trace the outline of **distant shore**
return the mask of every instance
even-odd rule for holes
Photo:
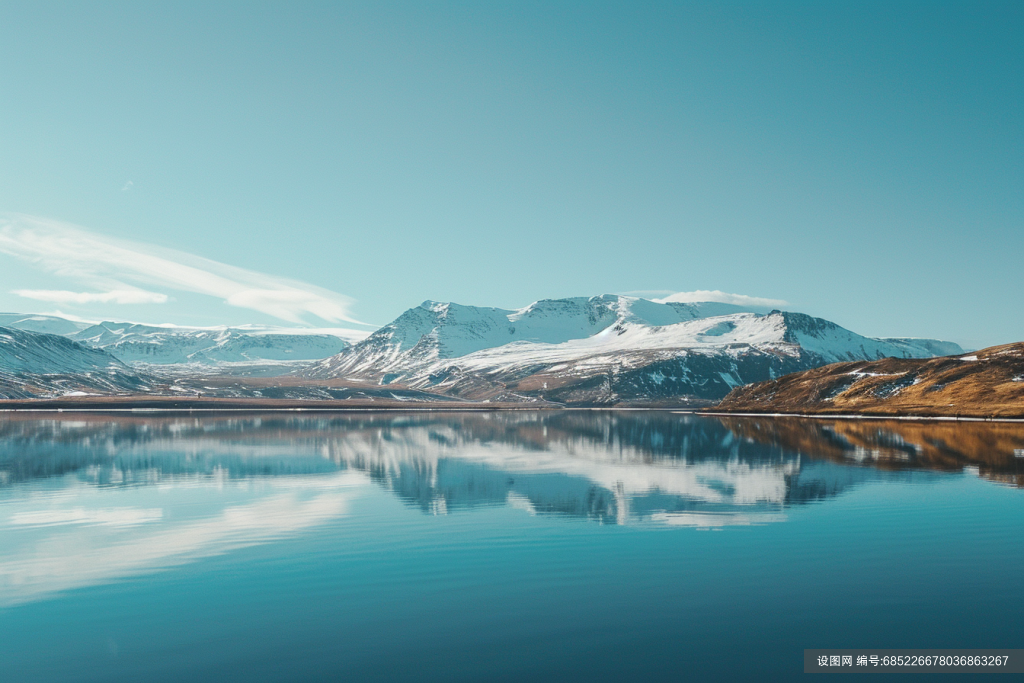
[[[859,419],[870,420],[997,422],[1024,422],[1024,415],[990,415],[965,411],[959,414],[870,411],[861,412],[793,411],[757,411],[724,409],[714,406],[688,408],[683,406],[651,405],[566,406],[547,402],[514,403],[462,401],[430,401],[374,399],[315,400],[296,399],[152,396],[83,396],[25,399],[0,399],[0,412],[137,412],[369,412],[373,411],[418,412],[575,411],[654,411],[717,417],[788,417],[847,420]]]
[[[313,400],[289,399],[142,396],[91,396],[33,399],[0,399],[0,412],[70,412],[79,411],[120,412],[124,411],[141,412],[295,411],[314,412],[372,411],[377,410],[421,411],[473,411],[482,412],[502,410],[543,410],[560,408],[550,404],[487,403],[460,401],[439,401],[435,402],[390,400]]]
[[[710,409],[696,412],[701,415],[721,417],[798,418],[828,420],[876,420],[964,422],[1024,422],[1024,416],[982,415],[961,414],[957,415],[929,414],[901,414],[868,412],[862,413],[797,412],[754,412]]]

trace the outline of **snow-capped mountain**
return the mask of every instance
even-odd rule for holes
[[[408,311],[349,350],[317,365],[316,374],[339,376],[350,370],[361,370],[374,367],[387,372],[430,359],[445,360],[517,343],[556,345],[592,337],[617,325],[656,328],[698,319],[746,312],[751,309],[723,303],[676,303],[660,304],[648,300],[612,295],[589,298],[584,297],[539,301],[517,311],[428,301]]]
[[[191,328],[108,322],[103,322],[69,334],[72,339],[106,351],[122,361],[131,363],[170,364],[197,363],[209,365],[228,362],[276,361],[304,361],[321,359],[340,352],[349,344],[334,334],[318,333],[305,333],[301,330],[286,330],[278,328],[243,327]]]
[[[223,366],[231,363],[280,365],[295,361],[310,361],[322,359],[336,354],[348,346],[349,342],[341,336],[348,331],[312,330],[251,325],[245,326],[200,328],[169,325],[150,325],[122,322],[87,323],[51,315],[0,313],[0,325],[21,330],[61,335],[95,348],[103,349],[125,363],[134,364],[205,366]]]
[[[0,326],[34,332],[62,335],[71,335],[90,325],[89,323],[83,323],[56,316],[36,314],[8,313],[0,313]]]
[[[963,353],[965,350],[957,344],[950,342],[930,339],[912,338],[882,338],[881,340],[905,349],[910,352],[910,357],[928,357],[916,355],[923,349],[926,350],[933,356],[937,356],[957,355]]]
[[[4,327],[0,327],[0,398],[20,398],[42,396],[58,396],[76,393],[134,391],[146,389],[146,380],[106,352],[86,346],[59,335],[40,333]]]
[[[369,385],[414,396],[493,401],[542,401],[580,405],[651,404],[692,405],[719,400],[735,387],[838,361],[869,360],[892,356],[910,358],[963,353],[957,344],[925,339],[863,337],[826,320],[797,313],[719,303],[660,303],[636,297],[606,295],[597,297],[542,300],[516,311],[427,301],[354,345],[330,331],[298,330],[255,326],[200,328],[106,322],[95,325],[53,316],[0,314],[0,323],[26,336],[8,336],[9,355],[0,355],[0,373],[63,377],[16,384],[23,395],[62,395],[76,391],[118,391],[137,387],[141,391],[192,391],[212,395],[265,396],[274,389],[267,382],[226,387],[203,380],[211,375],[276,376],[299,369],[288,381],[288,393],[302,392],[314,385],[323,394],[323,381],[347,380],[346,390]],[[81,379],[72,390],[67,377]]]
[[[565,403],[610,404],[683,398],[697,401],[719,400],[733,387],[832,362],[888,357],[930,357],[947,351],[962,352],[956,344],[931,340],[865,338],[826,320],[797,313],[751,309],[720,303],[659,303],[635,297],[605,296],[540,301],[517,311],[427,301],[336,356],[319,362],[304,373],[308,376],[356,378],[484,400],[543,399]]]

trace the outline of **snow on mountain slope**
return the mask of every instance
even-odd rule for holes
[[[52,330],[136,367],[133,381],[120,376],[132,372],[117,364],[118,383],[104,380],[111,387],[142,386],[142,377],[171,384],[214,374],[253,378],[295,373],[294,379],[341,379],[449,398],[503,401],[540,400],[571,404],[608,405],[643,402],[670,405],[720,400],[734,387],[840,361],[872,360],[891,356],[909,358],[963,353],[955,343],[924,339],[864,337],[825,320],[801,314],[719,303],[657,302],[634,297],[607,295],[541,301],[515,311],[427,301],[355,344],[349,345],[340,330],[290,330],[257,326],[201,328],[107,322],[91,325],[52,316],[0,314],[12,327]],[[15,358],[43,359],[17,350],[0,372],[40,375],[42,367],[58,367],[63,379],[34,384],[55,396],[67,391],[67,376],[80,376],[82,386],[94,386],[102,371],[70,352],[63,366],[50,356],[35,369],[19,367]],[[109,364],[113,357],[94,356]]]
[[[45,395],[52,396],[81,391],[118,391],[139,389],[145,386],[144,380],[108,353],[75,342],[63,336],[0,327],[0,398],[16,398]]]
[[[394,368],[411,367],[435,360],[463,358],[470,354],[511,344],[553,345],[591,339],[618,324],[628,324],[641,327],[661,326],[746,310],[738,306],[716,303],[694,304],[675,303],[661,304],[642,299],[612,295],[539,301],[516,311],[428,301],[408,311],[358,344],[336,356],[317,364],[313,376],[341,376],[345,373],[373,368],[387,372]]]
[[[254,361],[296,361],[321,359],[340,352],[349,344],[334,334],[283,330],[275,328],[190,328],[167,326],[155,326],[127,323],[104,322],[68,335],[73,339],[106,351],[125,362],[137,362],[153,364],[212,364]]]
[[[956,344],[934,340],[917,340],[919,344],[911,344],[906,340],[888,340],[863,337],[827,320],[812,317],[804,314],[787,312],[779,314],[784,317],[786,330],[784,341],[796,344],[806,351],[819,355],[829,363],[853,360],[870,360],[888,357],[928,357],[939,355],[935,350],[950,349],[949,353],[963,353],[962,349]]]
[[[286,328],[255,325],[201,328],[170,325],[149,325],[126,322],[87,323],[56,316],[35,314],[0,313],[0,326],[35,332],[63,335],[92,347],[105,350],[123,362],[159,365],[181,365],[198,370],[203,366],[232,364],[264,364],[286,366],[289,362],[318,360],[334,355],[348,346],[354,333],[350,330]],[[353,341],[364,336],[356,333]]]
[[[915,338],[882,338],[881,341],[890,343],[907,350],[910,357],[920,357],[956,355],[964,353],[965,349],[952,342],[929,339]]]
[[[0,326],[35,332],[64,335],[71,335],[89,326],[89,323],[83,323],[56,316],[33,314],[9,313],[0,313]]]
[[[43,374],[104,371],[112,368],[119,369],[125,367],[108,354],[102,351],[90,348],[58,335],[31,332],[9,328],[0,328],[0,368],[5,372]]]
[[[662,304],[632,297],[607,295],[599,297],[541,301],[516,311],[425,302],[356,345],[306,371],[313,377],[352,377],[452,393],[470,398],[524,396],[560,400],[552,394],[575,395],[574,401],[611,402],[625,400],[688,396],[709,400],[723,397],[732,387],[835,361],[934,355],[934,350],[959,346],[922,339],[913,344],[866,338],[827,321],[802,314],[774,311],[764,316],[729,304]]]

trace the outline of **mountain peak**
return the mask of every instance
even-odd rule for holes
[[[733,386],[839,360],[929,356],[944,346],[902,340],[898,343],[860,336],[829,321],[804,314],[714,302],[658,302],[631,296],[605,294],[597,296],[539,300],[514,311],[429,301],[406,312],[361,343],[315,365],[309,374],[315,377],[348,377],[385,383],[400,382],[412,388],[447,392],[469,398],[500,396],[509,401],[511,387],[517,387],[520,397],[585,396],[603,403],[619,401],[624,396],[695,396],[706,400],[722,398]],[[572,393],[581,382],[590,388]]]

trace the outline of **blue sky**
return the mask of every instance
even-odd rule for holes
[[[941,337],[975,347],[1024,339],[1024,72],[1024,11],[1022,3],[766,3],[77,3],[5,3],[0,15],[0,309],[183,324],[274,322],[334,327],[384,323],[425,299],[514,308],[537,299],[609,293],[715,290],[785,301],[788,308],[823,316],[863,334]]]

